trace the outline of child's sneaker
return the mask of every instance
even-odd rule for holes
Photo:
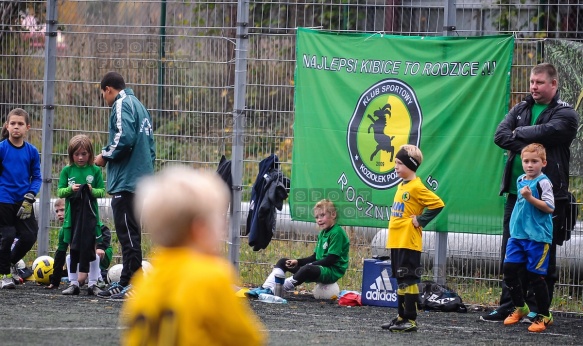
[[[1,275],[1,288],[4,289],[15,289],[15,285],[11,274]]]
[[[402,321],[403,319],[399,316],[393,319],[389,322],[381,325],[381,328],[384,329],[389,329],[398,322]]]
[[[79,286],[71,284],[69,287],[62,291],[62,295],[78,295],[80,294],[80,290]]]
[[[92,284],[94,285],[88,286],[87,291],[87,295],[90,296],[97,295],[102,291],[98,286],[97,284]]]
[[[528,330],[531,332],[542,332],[549,326],[553,323],[553,318],[551,313],[549,311],[549,316],[545,316],[541,314],[538,314],[535,319],[533,323],[529,326]]]
[[[263,293],[273,295],[273,293],[271,289],[269,288],[258,287],[245,292],[245,295],[250,298],[258,298],[259,296],[259,294]]]
[[[16,285],[22,284],[24,281],[20,275],[20,274],[16,265],[11,265],[10,270],[11,268],[11,273],[13,281]]]
[[[504,315],[497,310],[493,310],[490,314],[480,316],[480,320],[488,322],[502,322],[506,319],[507,315]]]
[[[112,295],[120,293],[125,288],[122,286],[117,282],[113,282],[107,290],[103,290],[96,295],[101,298],[110,298]]]
[[[133,295],[133,293],[131,285],[128,285],[119,293],[111,295],[110,299],[115,300],[124,300],[132,297]]]
[[[417,331],[417,325],[416,321],[412,320],[402,319],[403,320],[398,320],[388,329],[392,332],[413,332]]]
[[[536,318],[537,314],[538,315],[536,312],[531,311],[527,316],[523,317],[521,321],[519,322],[527,324],[532,324]]]
[[[515,307],[514,311],[504,320],[504,324],[506,325],[510,325],[515,324],[521,321],[523,317],[527,316],[530,312],[530,311],[527,305],[526,304],[522,307]]]
[[[104,278],[99,277],[97,283],[97,287],[102,290],[106,288],[107,286],[107,285],[103,279]]]

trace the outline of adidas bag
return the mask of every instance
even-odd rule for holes
[[[460,296],[446,286],[438,284],[432,281],[424,281],[419,284],[420,298],[420,309],[428,311],[456,312],[465,313],[467,310]]]

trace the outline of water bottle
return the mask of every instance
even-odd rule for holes
[[[283,295],[283,285],[285,280],[285,276],[283,275],[275,275],[275,280],[274,295],[280,297],[284,296]]]
[[[261,301],[267,303],[273,303],[286,304],[287,302],[287,300],[283,298],[273,295],[264,293],[260,293],[258,298],[260,302]]]

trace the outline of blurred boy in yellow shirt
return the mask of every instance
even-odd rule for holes
[[[132,282],[133,289],[124,304],[121,316],[124,329],[121,339],[123,345],[265,345],[265,335],[260,330],[264,328],[245,300],[235,296],[234,288],[237,281],[236,272],[229,262],[220,257],[219,249],[226,227],[229,194],[225,184],[217,174],[184,167],[166,168],[155,176],[147,178],[139,184],[136,193],[136,212],[140,215],[145,232],[149,234],[157,247],[151,261],[153,267],[147,276],[137,275]]]

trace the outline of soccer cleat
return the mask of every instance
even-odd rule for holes
[[[416,332],[418,328],[416,321],[412,320],[403,319],[401,320],[397,320],[393,325],[388,328],[392,332]]]
[[[258,287],[245,292],[245,295],[250,298],[258,298],[259,296],[259,294],[263,293],[273,295],[273,291],[269,288]]]
[[[16,265],[11,265],[11,267],[10,268],[13,281],[16,285],[23,284],[24,281],[20,275],[20,274]]]
[[[122,286],[117,282],[113,282],[107,290],[103,290],[96,295],[101,298],[109,298],[114,294],[118,294],[125,288]]]
[[[506,325],[510,325],[515,324],[521,321],[523,317],[527,316],[530,312],[530,311],[527,305],[526,304],[522,307],[515,307],[514,311],[504,320],[504,324]]]
[[[531,332],[542,332],[549,326],[553,323],[553,318],[551,313],[549,311],[549,316],[545,316],[541,314],[538,314],[535,318],[534,322],[529,326],[528,330]]]
[[[97,295],[103,291],[97,286],[99,285],[95,284],[90,286],[87,288],[87,294],[88,296]]]
[[[80,290],[79,286],[75,285],[70,285],[69,287],[62,291],[62,295],[78,295],[80,294]]]
[[[133,294],[132,286],[130,285],[128,285],[119,293],[111,295],[110,299],[115,300],[122,300],[122,301],[126,299],[132,298]]]
[[[389,329],[398,322],[402,321],[403,319],[399,316],[395,318],[394,318],[389,322],[381,325],[381,328],[384,329]]]
[[[499,312],[500,311],[495,310],[490,313],[491,314],[480,316],[480,320],[488,322],[502,322],[506,319],[507,315],[504,315]]]
[[[529,324],[533,323],[538,313],[531,311],[528,315],[522,318],[521,323]]]
[[[101,290],[105,289],[107,285],[104,280],[100,277],[99,276],[97,283],[97,287],[101,289]]]
[[[11,274],[6,274],[8,275],[2,275],[1,284],[1,288],[4,289],[15,289],[15,285]]]

